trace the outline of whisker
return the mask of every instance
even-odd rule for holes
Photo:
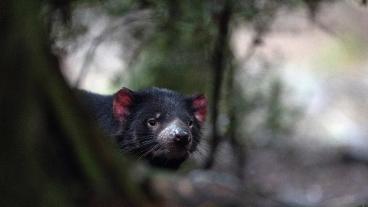
[[[128,142],[126,142],[119,145],[122,146],[135,145],[139,144],[143,145],[152,143],[156,143],[155,142],[154,140],[145,140],[147,141],[139,142],[134,141]]]
[[[157,150],[161,147],[160,146],[157,142],[157,144],[152,147],[152,148],[145,152],[143,154],[139,156],[138,160],[139,160],[143,157],[147,156],[148,154]],[[156,148],[158,149],[155,149]]]
[[[125,140],[120,143],[120,147],[121,146],[132,144],[138,144],[142,143],[155,142],[153,139],[153,137],[146,137],[142,139],[141,137],[139,140],[137,140],[129,139],[131,140]]]

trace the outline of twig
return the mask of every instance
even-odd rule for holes
[[[225,68],[226,58],[226,53],[228,49],[229,26],[231,18],[232,12],[231,2],[228,0],[226,0],[223,8],[219,15],[218,27],[218,31],[217,33],[218,37],[215,45],[214,52],[212,57],[213,77],[213,81],[212,106],[211,110],[212,126],[212,139],[210,145],[210,149],[209,156],[204,166],[205,170],[211,168],[214,162],[215,153],[216,153],[218,145],[220,142],[220,136],[218,130],[217,122],[219,111],[219,105],[222,85]]]
[[[142,20],[142,19],[142,15],[147,17],[143,19],[145,20],[150,19],[151,14],[150,10],[134,10],[122,18],[122,21],[119,22],[109,27],[94,39],[91,44],[86,54],[77,79],[74,85],[75,87],[79,87],[88,73],[90,68],[91,63],[93,59],[98,46],[110,36],[112,36],[117,30],[122,28],[122,24],[125,28],[137,21]]]

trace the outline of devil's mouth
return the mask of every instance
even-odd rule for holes
[[[162,156],[166,157],[168,159],[179,159],[186,158],[189,156],[190,152],[188,148],[189,147],[178,146],[173,144],[173,145],[170,144],[159,150],[153,153],[153,154],[155,157]]]

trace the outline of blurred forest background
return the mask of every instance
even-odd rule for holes
[[[1,206],[124,206],[345,206],[363,206],[368,205],[368,75],[368,14],[367,1],[297,0],[270,1],[266,0],[205,0],[195,1],[135,0],[52,0],[39,2],[6,0],[0,3],[1,53],[1,118],[2,137],[6,139],[1,156],[2,170],[0,181],[1,189],[9,189],[0,200]],[[123,86],[136,90],[153,86],[169,88],[187,94],[203,91],[209,99],[210,109],[203,140],[197,152],[178,172],[170,173],[146,167],[121,157],[102,137],[93,124],[86,119],[67,84],[72,88],[77,87],[104,94],[111,94]]]

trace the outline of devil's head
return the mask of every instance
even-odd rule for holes
[[[207,99],[202,95],[185,96],[171,90],[156,88],[151,88],[136,92],[134,92],[126,88],[123,88],[115,94],[113,98],[113,113],[114,117],[122,126],[122,130],[118,136],[118,141],[121,148],[124,152],[131,153],[146,159],[152,164],[156,166],[171,168],[177,168],[196,148],[200,140],[201,133],[201,129],[206,118],[207,108]]]

